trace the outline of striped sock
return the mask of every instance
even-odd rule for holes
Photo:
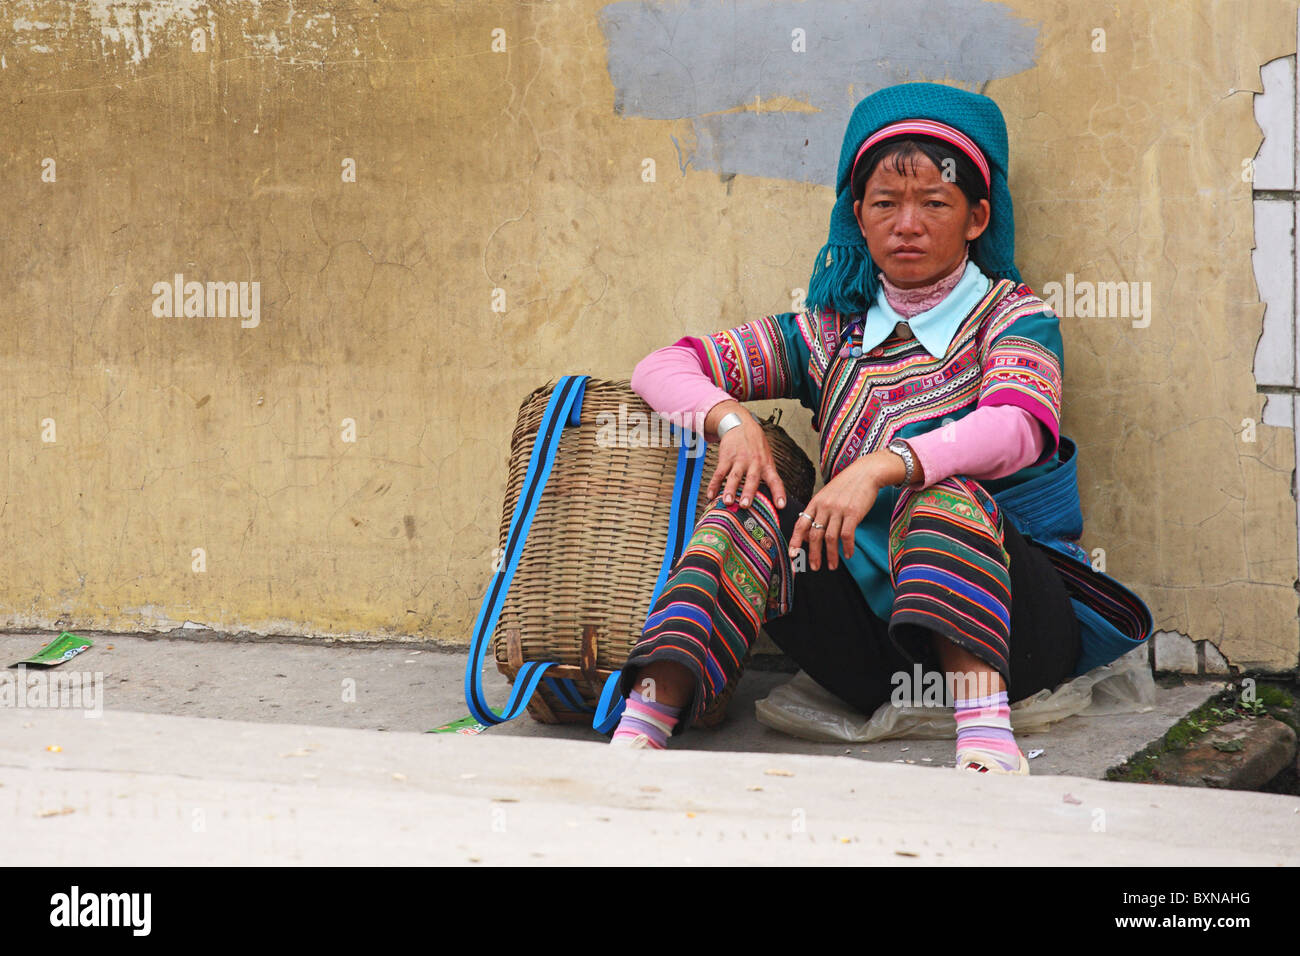
[[[1005,690],[989,696],[955,700],[955,713],[957,725],[957,751],[972,748],[986,751],[993,755],[1004,770],[1015,770],[1019,765],[1021,753],[1012,731],[1009,715],[1008,694]]]
[[[633,690],[626,700],[625,709],[611,741],[622,738],[634,738],[639,734],[646,734],[651,749],[666,749],[667,739],[678,722],[681,707],[673,707],[648,700],[641,695],[639,691]]]

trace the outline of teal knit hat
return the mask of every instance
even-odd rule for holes
[[[878,267],[873,261],[854,215],[850,180],[853,162],[862,143],[874,132],[891,123],[914,118],[931,119],[952,126],[969,136],[984,154],[990,168],[990,219],[987,228],[971,245],[971,256],[984,273],[994,279],[1007,278],[1023,282],[1014,264],[1014,223],[1011,197],[1007,186],[1008,140],[1004,119],[996,102],[985,96],[945,85],[921,82],[892,85],[861,99],[852,113],[841,149],[836,182],[837,200],[831,213],[828,240],[818,254],[809,282],[806,302],[809,308],[824,307],[848,316],[866,311],[879,292]]]

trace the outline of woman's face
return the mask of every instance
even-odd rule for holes
[[[951,273],[965,253],[966,243],[978,237],[988,225],[990,209],[987,199],[973,206],[958,186],[944,180],[935,164],[921,153],[902,159],[903,175],[895,171],[893,157],[879,162],[865,185],[863,199],[854,202],[854,213],[872,258],[892,284],[904,289],[930,284]]]

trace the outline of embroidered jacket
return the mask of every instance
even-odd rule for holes
[[[960,418],[982,405],[1015,404],[1029,411],[1052,437],[1039,461],[992,484],[1007,488],[1052,468],[1059,440],[1063,349],[1057,316],[1027,286],[1004,280],[994,283],[962,322],[942,358],[931,356],[917,339],[894,336],[859,357],[842,354],[840,334],[850,320],[828,311],[775,314],[693,341],[713,382],[739,400],[794,398],[813,412],[813,427],[821,433],[820,468],[827,482],[861,455],[883,448],[893,438],[920,434]],[[862,340],[855,332],[844,341],[851,347]]]
[[[1026,537],[1046,545],[1076,608],[1086,645],[1079,672],[1112,659],[1148,637],[1153,623],[1144,602],[1118,581],[1092,569],[1076,540],[1083,530],[1078,504],[1073,443],[1060,434],[1063,346],[1057,315],[1027,285],[1004,279],[994,282],[958,326],[942,358],[931,355],[917,339],[890,335],[877,347],[863,351],[853,319],[828,310],[773,314],[732,329],[690,340],[713,382],[739,400],[794,398],[813,412],[813,426],[820,434],[820,469],[827,482],[860,456],[885,447],[891,439],[920,435],[985,405],[1012,404],[1027,410],[1043,427],[1048,438],[1038,460],[1003,478],[979,480],[989,494],[1016,501],[1018,510],[1006,509]],[[888,528],[900,489],[885,487],[856,531],[853,557],[840,556],[876,616],[889,620],[894,597],[888,566]],[[1035,535],[1035,525],[1057,527],[1050,534]],[[1035,511],[1033,523],[1022,520]]]

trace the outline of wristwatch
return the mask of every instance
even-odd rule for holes
[[[742,420],[737,413],[732,412],[725,415],[719,422],[716,429],[719,441],[728,431],[743,424]]]
[[[903,457],[906,470],[904,478],[897,486],[901,487],[911,484],[915,471],[915,458],[909,445],[903,439],[893,439],[886,445],[886,449]]]

